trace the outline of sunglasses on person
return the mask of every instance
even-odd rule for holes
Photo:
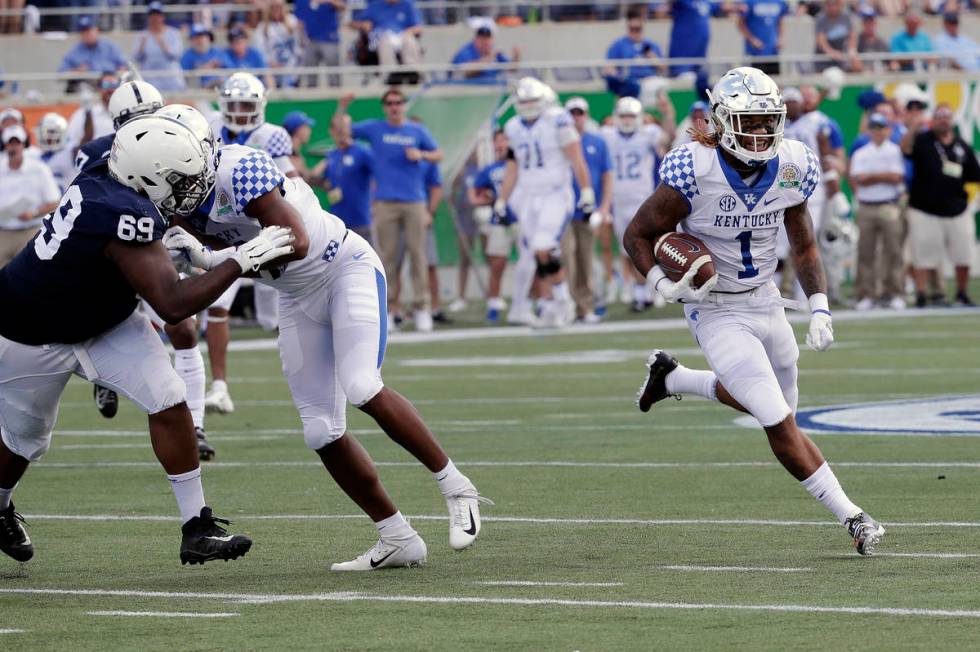
[[[398,99],[396,100],[385,100],[383,103],[384,106],[399,106],[405,104],[405,99]]]
[[[120,84],[118,80],[103,80],[99,83],[102,90],[110,90],[117,89]]]
[[[585,115],[585,111],[581,109],[577,108],[574,108],[569,110],[570,114],[574,116],[580,116]]]

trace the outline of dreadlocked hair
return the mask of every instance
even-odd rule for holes
[[[695,118],[692,122],[692,126],[687,129],[687,134],[691,137],[692,141],[711,148],[717,148],[720,144],[721,134],[717,132],[712,133],[708,132],[708,124],[703,118]]]

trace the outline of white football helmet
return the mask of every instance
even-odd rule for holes
[[[42,152],[50,152],[60,150],[64,145],[68,126],[66,118],[57,113],[51,112],[43,115],[36,129],[36,133],[38,145]]]
[[[113,120],[113,127],[117,130],[129,120],[141,115],[151,114],[163,106],[163,99],[160,93],[153,85],[141,80],[134,80],[122,84],[111,95],[107,108]]]
[[[143,116],[126,123],[116,132],[108,162],[110,175],[120,183],[147,196],[158,208],[165,219],[189,215],[206,200],[215,185],[215,172],[213,159],[203,143],[186,127],[172,119],[153,116]]]
[[[232,133],[236,133],[257,128],[265,122],[266,92],[265,86],[259,78],[252,74],[244,72],[239,72],[231,75],[223,84],[219,93],[219,103],[225,127]]]
[[[524,77],[518,81],[515,90],[515,110],[520,117],[526,120],[536,120],[548,108],[549,102],[554,95],[553,91],[544,83],[533,77]]]
[[[221,143],[220,138],[214,134],[207,119],[202,113],[192,106],[184,104],[170,104],[158,110],[154,115],[175,120],[189,129],[198,140],[202,142],[211,153],[212,157],[216,156],[217,150]]]
[[[642,124],[642,115],[643,111],[641,103],[638,99],[631,97],[622,97],[616,103],[613,116],[613,121],[616,127],[621,133],[626,134],[634,133]]]
[[[743,162],[752,165],[758,165],[775,157],[783,137],[786,114],[786,107],[778,87],[770,77],[758,69],[747,67],[738,67],[727,72],[708,93],[713,125],[720,138],[721,147]],[[756,133],[760,127],[765,128],[765,134]]]

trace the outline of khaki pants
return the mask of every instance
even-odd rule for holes
[[[859,203],[857,210],[857,223],[859,230],[857,261],[856,288],[857,298],[883,299],[887,300],[904,294],[903,280],[904,274],[903,240],[904,228],[901,218],[901,209],[897,203],[879,204],[869,204]],[[881,286],[880,295],[878,291],[879,281]]]
[[[571,293],[576,305],[576,317],[581,318],[593,311],[593,293],[591,285],[592,264],[594,245],[594,235],[588,220],[573,219],[566,229],[561,241],[561,252],[562,264],[565,268]]]
[[[38,227],[29,227],[31,228],[16,230],[0,230],[0,267],[2,267],[13,259],[27,243],[31,241],[38,230]]]
[[[376,201],[374,205],[373,216],[378,249],[381,257],[389,285],[394,286],[399,276],[399,235],[403,233],[410,264],[413,299],[413,309],[418,310],[430,310],[426,249],[426,223],[428,215],[423,202],[404,202]],[[389,297],[389,311],[394,305]]]

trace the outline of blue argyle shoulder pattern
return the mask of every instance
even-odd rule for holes
[[[817,157],[811,149],[804,144],[803,146],[806,154],[806,170],[800,186],[800,191],[804,199],[808,199],[811,195],[820,181],[821,175],[821,167]]]
[[[270,135],[264,148],[272,158],[277,158],[285,156],[289,156],[293,153],[291,138],[284,128],[275,126]]]
[[[235,205],[238,212],[242,213],[249,202],[278,188],[284,183],[285,179],[282,173],[266,152],[257,150],[244,156],[235,164],[232,174],[231,184],[235,199]]]
[[[694,171],[694,158],[691,149],[685,146],[673,148],[665,157],[660,165],[660,176],[661,182],[673,188],[683,195],[689,201],[700,193]]]

